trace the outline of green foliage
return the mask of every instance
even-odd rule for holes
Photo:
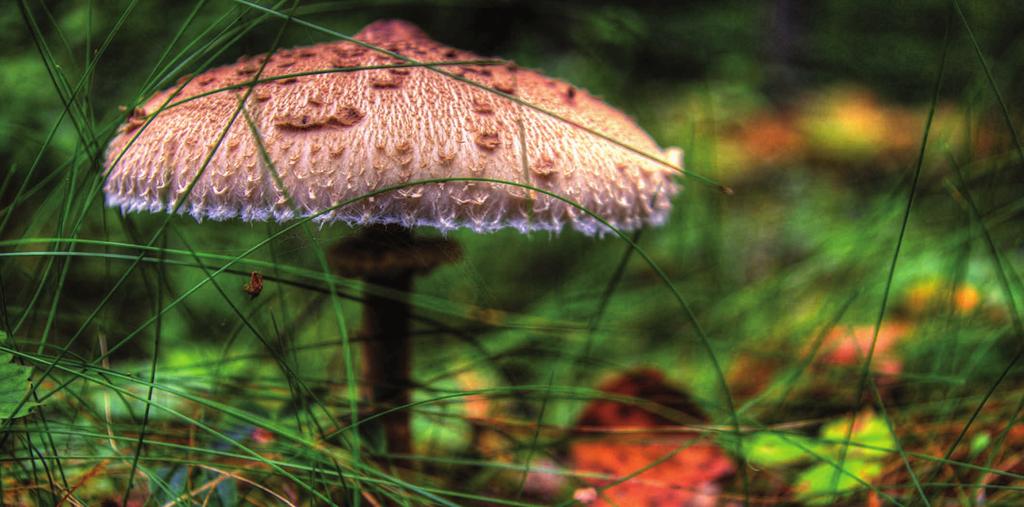
[[[765,432],[759,432],[746,439],[745,444],[746,458],[754,464],[765,467],[777,467],[812,460],[824,452],[824,446],[814,440],[800,435]]]
[[[29,414],[36,404],[26,399],[31,386],[30,381],[32,371],[31,367],[14,363],[12,354],[0,350],[0,421],[8,420],[23,417]],[[7,341],[7,335],[0,330],[0,345],[4,345]]]
[[[746,458],[755,465],[771,469],[812,463],[810,467],[803,468],[795,478],[794,486],[798,498],[810,505],[825,505],[835,502],[833,495],[840,495],[868,488],[881,475],[883,462],[892,455],[896,441],[884,420],[871,412],[863,412],[855,418],[844,418],[831,421],[822,426],[818,440],[796,434],[769,432],[758,432],[745,440]]]
[[[836,500],[833,495],[838,495],[864,489],[866,484],[880,476],[883,467],[878,461],[868,461],[856,459],[850,459],[845,462],[841,473],[837,475],[835,465],[824,463],[815,465],[799,474],[796,481],[797,498],[805,502],[809,505],[830,505],[835,504]]]
[[[988,449],[992,442],[991,435],[987,432],[981,432],[971,438],[969,448],[970,452],[970,456],[975,457],[987,449]]]
[[[412,417],[411,426],[413,433],[421,436],[421,451],[430,454],[448,454],[461,452],[468,448],[472,439],[472,423],[465,420],[464,399],[455,398],[425,405],[423,410],[415,412]],[[427,402],[439,395],[458,393],[460,389],[454,378],[446,378],[433,384],[430,393],[421,391],[414,393],[413,402]]]
[[[824,425],[821,430],[822,441],[833,442],[832,449],[838,455],[837,448],[841,445],[834,442],[841,442],[843,446],[849,446],[846,452],[847,457],[869,460],[883,459],[892,452],[896,442],[884,419],[871,412],[865,412],[852,419],[848,418],[832,421]]]

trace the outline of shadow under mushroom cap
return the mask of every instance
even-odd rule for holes
[[[627,116],[581,89],[511,63],[437,65],[450,76],[422,66],[346,70],[354,67],[402,65],[408,62],[351,42],[340,41],[241,58],[237,63],[212,69],[153,96],[125,122],[107,150],[106,204],[127,211],[171,212],[184,197],[180,211],[198,219],[288,220],[318,213],[371,192],[416,181],[444,178],[479,178],[514,182],[550,191],[597,214],[616,227],[627,230],[664,221],[678,187],[670,164],[680,165]],[[607,232],[607,228],[582,211],[555,198],[514,185],[475,181],[417,184],[367,198],[317,216],[316,221],[434,227],[444,231],[465,226],[481,233],[506,228],[558,231],[566,225],[588,234]],[[437,44],[416,27],[401,21],[378,21],[364,28],[355,38],[419,62],[462,62],[482,59],[478,55]],[[495,90],[534,105],[544,113],[498,94]],[[260,82],[250,89],[246,84],[258,75]],[[244,97],[244,114],[234,115]],[[231,121],[222,143],[215,143]],[[615,139],[621,146],[587,130]]]

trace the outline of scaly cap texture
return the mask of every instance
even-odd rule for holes
[[[107,149],[106,204],[127,211],[172,211],[196,180],[179,211],[198,219],[284,220],[313,215],[369,192],[417,180],[454,177],[486,178],[517,182],[549,191],[580,204],[623,230],[662,222],[670,208],[670,197],[677,192],[672,169],[580,128],[592,129],[663,162],[682,163],[663,150],[627,116],[581,89],[509,63],[498,65],[441,65],[437,68],[521,99],[568,121],[538,111],[492,92],[421,66],[337,72],[339,68],[403,64],[407,62],[344,40],[252,57],[196,75],[178,92],[178,86],[157,93],[131,115]],[[480,233],[505,228],[559,231],[565,224],[590,235],[608,230],[579,209],[551,197],[519,187],[496,183],[455,181],[411,186],[367,198],[316,217],[317,221],[435,227],[443,231],[466,226]],[[400,20],[372,22],[355,38],[420,62],[473,61],[481,57],[437,43],[416,27]],[[262,66],[261,83],[255,85],[220,145],[216,143],[247,91]],[[279,75],[315,73],[275,79]]]

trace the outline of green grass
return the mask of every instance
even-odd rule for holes
[[[702,7],[694,14],[709,46],[732,55],[700,74],[640,68],[660,39],[642,31],[679,15],[623,6],[582,14],[569,3],[545,12],[538,4],[494,7],[468,2],[439,2],[433,15],[405,4],[200,1],[181,6],[143,2],[55,4],[22,0],[0,13],[8,32],[0,99],[12,106],[0,114],[0,321],[0,356],[32,370],[30,386],[9,396],[18,418],[0,414],[0,496],[5,504],[266,505],[571,505],[574,490],[594,485],[603,496],[705,443],[727,450],[737,471],[722,484],[723,498],[757,505],[777,501],[862,504],[869,494],[894,505],[1017,504],[1023,489],[1021,410],[1024,406],[1021,222],[1024,156],[1019,137],[1019,35],[997,47],[993,39],[1016,15],[953,2],[939,10],[947,19],[945,35],[910,31],[919,45],[892,48],[892,60],[926,47],[928,79],[874,62],[873,73],[891,72],[920,87],[909,95],[883,82],[861,83],[913,108],[915,146],[902,155],[813,153],[796,161],[750,168],[731,165],[727,144],[761,111],[798,115],[780,104],[832,85],[819,75],[781,100],[765,91],[776,84],[748,47],[716,38],[715,18],[753,24],[750,6]],[[667,226],[588,239],[577,234],[451,233],[465,250],[464,261],[421,278],[413,295],[416,396],[404,409],[413,413],[417,455],[395,457],[380,450],[379,410],[361,398],[359,326],[363,293],[403,297],[330,271],[330,245],[355,232],[346,226],[312,227],[311,217],[283,224],[201,223],[176,215],[123,215],[102,205],[104,149],[128,109],[179,79],[244,54],[347,37],[366,20],[403,14],[415,19],[446,26],[445,15],[461,9],[487,19],[511,9],[529,37],[499,48],[596,91],[637,117],[662,144],[683,146],[688,164]],[[610,473],[574,469],[569,457],[572,445],[609,436],[577,431],[576,420],[591,400],[618,401],[676,422],[674,447],[642,467]],[[639,367],[657,367],[710,417],[697,426],[671,406],[597,389],[608,376]],[[839,325],[869,329],[866,359],[849,366],[823,366],[830,332]],[[858,78],[840,73],[850,55],[826,53],[808,66],[841,83]],[[545,47],[549,20],[530,16],[539,11],[568,23],[572,48]],[[418,181],[405,186],[465,180],[525,188],[589,211],[558,195],[517,182],[466,177]],[[896,322],[912,326],[895,352],[881,350],[883,334]],[[265,275],[266,289],[254,299],[240,289],[253,270]],[[550,492],[532,489],[537,469],[560,479]],[[811,32],[813,41],[844,37],[844,26]],[[870,412],[871,436],[845,420]],[[977,304],[964,311],[957,289],[975,289]],[[938,137],[936,124],[951,121],[956,139]],[[934,284],[922,307],[913,295],[925,282]],[[893,356],[902,364],[897,375],[879,372]],[[499,97],[552,115],[511,95],[489,89]],[[482,36],[464,28],[440,40]],[[941,116],[950,102],[963,114],[952,120]],[[640,76],[625,81],[614,73],[631,68]],[[482,399],[488,409],[483,419],[471,415]],[[440,65],[427,65],[433,71],[463,81]],[[233,121],[249,121],[240,105]],[[703,50],[680,48],[680,58]]]

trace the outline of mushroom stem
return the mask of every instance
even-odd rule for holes
[[[377,295],[369,292],[364,296],[363,331],[365,339],[365,352],[366,380],[371,387],[371,397],[374,403],[385,410],[409,404],[411,352],[410,339],[410,308],[407,298]],[[388,453],[407,454],[411,451],[409,420],[409,410],[401,409],[384,415],[381,419],[386,435]],[[413,283],[413,273],[410,269],[389,274],[368,276],[364,280],[377,287],[398,293],[410,293]]]
[[[428,272],[438,266],[458,260],[462,251],[454,241],[446,239],[415,237],[412,230],[404,227],[374,225],[363,229],[360,233],[341,242],[333,251],[332,260],[338,273],[344,276],[361,278],[375,289],[364,291],[364,305],[361,335],[365,341],[364,356],[364,376],[369,388],[369,397],[380,412],[410,403],[412,346],[410,341],[411,321],[411,308],[408,297],[413,288],[414,276]],[[381,416],[380,422],[385,430],[388,454],[408,454],[412,451],[409,410],[399,409]]]

